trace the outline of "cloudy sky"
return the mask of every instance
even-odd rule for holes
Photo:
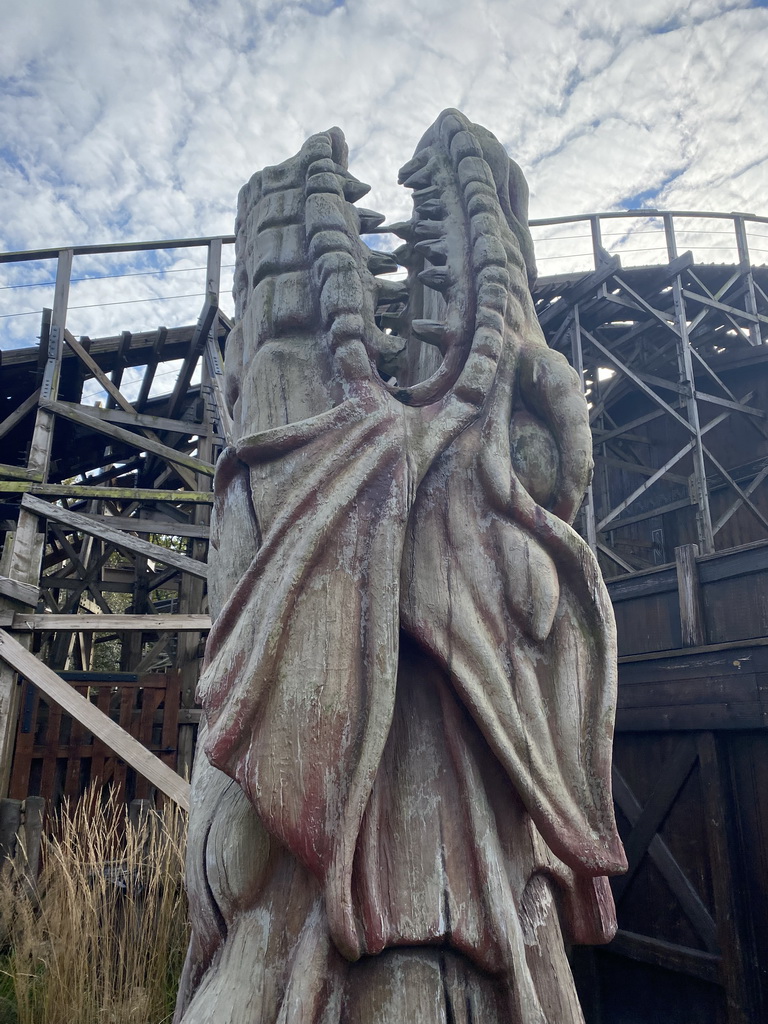
[[[531,186],[531,216],[537,218],[646,205],[682,210],[768,212],[768,0],[292,0],[27,0],[6,7],[0,41],[0,249],[6,251],[92,242],[198,236],[231,232],[238,188],[254,170],[292,155],[308,135],[337,123],[346,133],[353,173],[374,186],[364,203],[397,219],[406,212],[407,194],[396,186],[396,172],[442,107],[455,106],[492,130],[522,166]],[[32,285],[51,276],[42,263],[0,270],[5,327],[17,338],[32,325],[14,315],[48,302]],[[197,295],[199,252],[174,254],[172,294]],[[160,289],[145,258],[111,295],[140,303],[140,288]],[[126,271],[126,265],[93,260],[80,264],[79,275],[108,277]],[[73,304],[91,308],[109,298],[103,290],[73,292]]]

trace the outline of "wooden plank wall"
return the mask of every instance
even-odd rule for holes
[[[677,550],[676,563],[609,583],[619,625],[621,648],[614,770],[614,793],[618,820],[630,864],[629,874],[613,883],[620,931],[608,948],[574,951],[574,965],[588,1024],[749,1024],[768,1019],[768,600],[768,545],[764,541],[741,549],[702,557],[690,546]]]

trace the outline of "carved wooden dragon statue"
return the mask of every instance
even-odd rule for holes
[[[626,867],[612,811],[610,779],[616,660],[612,610],[594,558],[570,525],[592,472],[591,435],[579,380],[564,358],[546,347],[529,292],[535,272],[523,175],[491,133],[447,109],[427,132],[400,176],[415,202],[411,221],[383,228],[383,217],[354,205],[369,189],[348,172],[345,138],[337,127],[311,137],[293,159],[257,173],[241,191],[237,221],[236,324],[225,358],[229,401],[238,438],[218,464],[209,586],[213,623],[199,692],[205,711],[194,777],[187,878],[194,928],[175,1019],[184,1024],[370,1024],[466,1021],[571,1024],[582,1021],[563,942],[607,942],[616,926],[606,877]],[[392,231],[405,242],[393,255],[370,250],[360,236]],[[406,266],[405,282],[381,276]]]

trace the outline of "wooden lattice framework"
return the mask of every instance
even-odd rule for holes
[[[0,438],[4,454],[0,472],[4,542],[0,573],[1,624],[42,663],[85,691],[84,699],[116,718],[124,731],[142,739],[169,766],[185,776],[191,768],[196,720],[194,696],[201,645],[208,627],[205,592],[207,542],[213,463],[228,434],[229,420],[220,397],[222,348],[231,325],[218,304],[222,240],[207,239],[157,244],[160,249],[204,244],[208,252],[205,299],[197,325],[95,340],[74,338],[66,328],[68,290],[74,256],[106,251],[130,251],[153,246],[85,247],[42,254],[58,261],[53,307],[43,311],[40,346],[2,353],[3,394],[8,396],[0,421]],[[129,797],[145,794],[141,766],[132,761],[128,790],[124,758],[105,757],[97,736],[81,722],[61,733],[59,712],[45,701],[36,716],[19,716],[20,689],[14,665],[8,657],[0,665],[0,789],[8,792],[12,749],[18,732],[13,792],[31,780],[49,796],[71,795],[91,778],[116,779]],[[174,384],[160,400],[149,397],[159,364],[175,359],[182,361]],[[42,756],[40,746],[60,747],[63,735],[77,734],[81,746],[80,771],[71,758]],[[129,401],[121,388],[125,367],[145,367],[136,399]],[[96,380],[108,396],[103,408],[80,403],[85,381]],[[181,708],[177,689],[157,698],[158,678],[180,680]],[[203,365],[201,385],[189,385],[200,361]],[[41,258],[39,253],[25,253],[3,260]],[[109,644],[112,664],[97,656]],[[177,734],[170,736],[169,720],[179,724]]]
[[[590,399],[596,469],[593,485],[581,512],[580,529],[598,555],[606,577],[645,569],[674,559],[674,547],[694,541],[703,555],[768,536],[768,511],[762,486],[768,475],[765,381],[754,370],[765,365],[768,318],[768,269],[751,265],[745,224],[756,217],[705,215],[729,226],[739,263],[697,265],[691,252],[679,253],[674,220],[694,215],[661,213],[668,261],[658,266],[622,269],[621,258],[606,251],[601,244],[604,223],[622,219],[619,214],[540,222],[554,224],[586,222],[590,227],[594,249],[594,271],[542,279],[536,293],[539,316],[551,345],[563,351],[582,375]],[[735,451],[735,435],[752,458]]]

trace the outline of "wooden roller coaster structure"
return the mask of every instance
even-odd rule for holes
[[[629,1006],[649,1006],[647,1020],[744,1023],[768,1017],[765,967],[768,955],[768,585],[768,269],[753,258],[768,235],[768,217],[644,210],[532,221],[542,273],[534,291],[537,310],[549,344],[565,353],[583,379],[593,427],[595,475],[576,524],[597,554],[616,610],[621,657],[614,793],[631,869],[616,885],[621,931],[607,951],[585,952],[576,960],[588,1020],[610,1024]],[[90,781],[115,785],[126,799],[148,798],[157,790],[185,806],[199,713],[193,696],[208,626],[205,578],[213,464],[231,434],[223,393],[222,366],[231,322],[219,304],[222,254],[235,239],[219,237],[0,254],[0,265],[48,260],[56,268],[50,308],[41,310],[39,343],[1,351],[0,392],[0,796],[76,797]],[[74,337],[66,327],[73,263],[80,257],[187,248],[207,252],[205,297],[197,323],[91,339]],[[103,403],[82,402],[85,382],[96,382]],[[164,364],[174,366],[167,389],[157,385]],[[123,378],[129,367],[133,381],[130,401]],[[726,260],[711,258],[723,246]]]

